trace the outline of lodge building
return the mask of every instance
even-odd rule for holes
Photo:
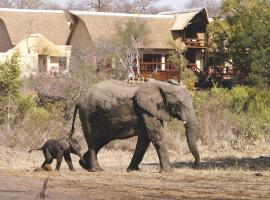
[[[169,42],[181,39],[186,46],[185,56],[188,61],[188,66],[192,68],[194,72],[204,71],[208,69],[208,38],[206,30],[208,22],[207,10],[204,8],[195,9],[179,12],[164,12],[156,15],[138,14],[109,13],[105,12],[71,11],[62,11],[15,9],[10,9],[0,8],[0,61],[4,59],[15,51],[20,51],[21,58],[23,77],[42,74],[53,76],[68,75],[70,63],[75,62],[79,55],[85,54],[87,59],[92,52],[101,42],[107,42],[114,39],[116,32],[116,26],[120,24],[124,24],[127,20],[132,18],[138,20],[144,21],[149,31],[148,35],[150,42],[146,44],[140,44],[139,48],[140,56],[140,69],[141,75],[145,78],[153,78],[161,80],[173,79],[180,80],[180,72],[169,61],[169,55],[173,49]]]

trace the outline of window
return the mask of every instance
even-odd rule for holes
[[[50,59],[50,63],[54,63],[59,64],[59,71],[63,71],[67,69],[67,58],[65,57],[59,57],[51,56]]]
[[[142,69],[153,70],[159,70],[161,69],[161,65],[162,55],[160,54],[143,54],[143,65]]]

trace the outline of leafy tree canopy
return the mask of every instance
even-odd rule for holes
[[[222,6],[221,10],[224,17],[223,19],[216,19],[209,27],[210,34],[212,35],[213,47],[221,56],[224,60],[231,61],[234,65],[243,69],[249,74],[250,85],[265,86],[270,86],[270,69],[269,65],[270,61],[270,4],[269,0],[224,0]]]
[[[19,60],[19,55],[20,54],[16,53],[13,55],[4,62],[5,63],[0,64],[0,91],[1,97],[4,97],[9,95],[14,96],[18,95],[20,86],[20,79],[19,79],[21,71],[20,69]]]

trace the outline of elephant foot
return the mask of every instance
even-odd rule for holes
[[[85,163],[83,160],[79,160],[79,163],[82,168],[86,170],[88,170],[90,168],[90,164],[89,163]]]
[[[103,169],[99,167],[94,167],[96,168],[91,168],[87,170],[90,172],[98,172],[105,171]]]
[[[200,163],[196,161],[195,161],[193,165],[193,169],[199,169]]]
[[[81,166],[81,167],[90,172],[97,172],[104,171],[100,166],[92,167],[91,166],[89,162],[86,162],[86,163],[82,160],[80,160],[79,163]]]
[[[166,167],[168,168],[163,168],[159,170],[159,173],[170,173],[174,171],[174,169],[170,167]]]
[[[140,171],[141,171],[139,167],[128,167],[127,170],[127,172]]]

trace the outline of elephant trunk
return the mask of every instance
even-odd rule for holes
[[[195,159],[195,161],[193,167],[194,169],[198,168],[200,161],[200,156],[198,150],[197,143],[196,145],[197,137],[199,134],[199,129],[195,121],[194,120],[190,120],[185,123],[186,135],[187,142],[190,150],[192,154]]]

